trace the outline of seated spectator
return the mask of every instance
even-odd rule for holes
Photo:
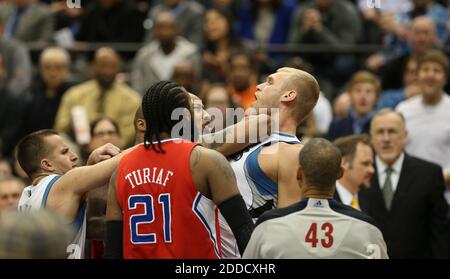
[[[3,55],[0,53],[0,125],[0,154],[11,157],[14,146],[18,141],[20,137],[20,131],[23,118],[26,113],[25,108],[26,104],[24,96],[17,96],[11,93],[6,86],[5,80],[8,75],[4,62]]]
[[[444,91],[444,87],[448,80],[450,67],[448,57],[440,51],[435,50],[431,50],[421,57],[418,63],[418,78],[421,88],[421,94],[402,102],[397,106],[396,110],[403,114],[405,118],[406,128],[408,132],[409,139],[406,145],[406,150],[409,154],[440,165],[444,171],[445,182],[450,186],[450,97]]]
[[[230,62],[229,81],[228,90],[235,101],[235,103],[239,104],[245,109],[249,108],[255,100],[255,96],[257,79],[258,74],[253,65],[254,65],[250,56],[242,53],[232,55]]]
[[[199,66],[199,59],[197,47],[183,37],[178,36],[178,30],[175,16],[168,12],[162,12],[156,17],[153,30],[154,38],[151,42],[139,50],[134,60],[131,78],[133,88],[143,95],[151,85],[161,80],[167,80],[172,76],[175,64],[183,60],[189,60],[191,64],[196,65],[197,69]]]
[[[355,134],[365,133],[369,132],[371,118],[372,118],[377,100],[381,90],[380,83],[376,76],[366,71],[361,71],[354,74],[349,82],[348,88],[351,104],[351,108],[348,116],[344,118],[335,118],[331,124],[328,134],[328,137],[333,140],[339,137]]]
[[[181,29],[180,35],[186,38],[195,45],[200,46],[202,45],[202,19],[204,14],[204,10],[203,6],[195,1],[185,0],[163,0],[149,11],[147,18],[150,26],[155,22],[157,17],[161,12],[166,11],[172,13],[176,17],[176,21]],[[152,39],[151,36],[146,40],[150,41]],[[152,32],[147,34],[152,35]]]
[[[14,39],[7,39],[4,35],[4,27],[5,22],[0,17],[0,54],[3,58],[2,59],[3,66],[6,70],[6,76],[2,77],[2,84],[0,87],[6,87],[9,92],[15,96],[23,96],[31,83],[32,67],[30,56],[27,48],[21,43]]]
[[[89,258],[103,258],[104,243],[106,232],[106,225],[105,221],[106,209],[106,201],[108,193],[108,188],[106,184],[105,186],[90,191],[87,198],[88,204],[86,214],[87,225],[86,234],[86,238],[92,240],[92,241],[88,243],[90,248]],[[116,146],[120,146],[120,133],[118,125],[113,120],[106,117],[102,117],[95,120],[91,125],[91,141],[89,145],[90,153],[97,148],[105,144],[110,143]]]
[[[72,120],[71,113],[73,108],[77,106],[83,107],[87,114],[89,122],[101,116],[107,116],[117,122],[122,134],[121,138],[123,146],[128,146],[133,144],[134,138],[133,117],[140,103],[140,98],[138,93],[126,85],[116,80],[116,76],[120,69],[120,59],[117,53],[113,49],[107,48],[101,48],[96,51],[93,63],[93,71],[94,79],[88,81],[76,86],[72,87],[65,93],[56,117],[55,128],[60,131],[67,133],[72,130]]]
[[[80,29],[76,37],[76,40],[90,42],[142,42],[144,31],[142,23],[143,18],[134,5],[133,1],[121,0],[96,0],[91,2],[85,10],[84,14],[81,19]]]
[[[13,175],[12,168],[11,164],[10,163],[7,159],[3,158],[0,157],[0,179],[1,179],[12,176]]]
[[[4,213],[7,211],[17,211],[18,207],[18,203],[23,190],[24,190],[25,185],[22,180],[12,176],[8,176],[6,177],[0,178],[0,213]]]
[[[291,25],[292,16],[296,5],[295,1],[289,0],[275,0],[271,1],[259,0],[247,0],[241,5],[239,13],[239,33],[241,37],[262,44],[283,44],[287,43]]]
[[[31,0],[23,0],[19,1],[11,1],[11,4],[1,7],[0,12],[0,18],[6,19],[5,30],[5,34],[6,38],[14,38],[27,44],[32,44],[36,46],[43,46],[47,44],[52,37],[53,31],[53,18],[50,9],[48,5]]]
[[[79,30],[80,26],[80,21],[86,4],[81,5],[81,7],[74,8],[70,6],[66,0],[55,0],[50,3],[50,9],[53,15],[54,21],[54,28],[55,32],[53,35],[54,42],[55,40],[58,45],[70,47],[74,40],[75,36]]]
[[[225,83],[227,79],[230,68],[229,62],[232,54],[241,50],[243,48],[239,38],[234,33],[232,16],[225,10],[221,10],[213,8],[209,10],[205,13],[203,27],[204,41],[204,45],[202,67],[202,87],[206,88],[208,84],[218,82]]]
[[[353,44],[357,43],[361,36],[361,21],[355,6],[347,1],[331,0],[312,0],[299,5],[295,12],[289,40],[292,43],[317,44],[326,44],[332,46],[342,44]],[[314,69],[318,74],[324,75],[332,79],[335,85],[340,86],[347,80],[354,70],[355,64],[354,57],[347,55],[340,55],[336,56],[332,55],[317,54],[304,57],[314,65],[320,65],[320,68]],[[323,66],[330,65],[331,67]]]
[[[403,79],[404,87],[397,89],[384,90],[377,105],[377,110],[384,108],[390,108],[394,109],[399,103],[409,98],[420,94],[421,89],[417,81],[417,62],[414,58],[410,57],[406,64],[405,70],[403,74]]]
[[[333,112],[335,117],[338,118],[346,118],[349,114],[349,113],[351,106],[351,100],[349,92],[345,91],[344,91],[336,97],[333,103]]]
[[[221,128],[214,131],[215,132],[224,128],[231,125],[235,124],[235,122],[232,115],[227,115],[227,109],[231,109],[235,107],[232,100],[230,95],[226,88],[223,84],[213,84],[208,88],[202,96],[202,100],[208,113],[212,116],[212,120],[211,127]]]
[[[71,63],[69,54],[65,49],[57,47],[48,47],[40,54],[39,69],[39,74],[33,82],[30,92],[31,96],[26,109],[27,113],[25,117],[22,129],[22,136],[38,130],[45,129],[50,129],[54,127],[55,119],[63,95],[73,83],[68,81]]]
[[[437,37],[436,36],[435,26],[432,20],[427,17],[418,17],[414,19],[411,28],[411,32],[409,38],[409,43],[411,44],[411,48],[410,52],[401,55],[391,60],[380,69],[380,73],[382,82],[382,86],[384,90],[389,89],[397,89],[403,87],[403,74],[405,70],[406,63],[410,57],[418,59],[422,56],[435,45]]]
[[[197,83],[199,77],[198,72],[195,68],[193,64],[188,60],[182,60],[174,65],[173,71],[171,79],[175,81],[182,86],[189,92],[197,93],[199,90]]]
[[[371,70],[376,71],[389,60],[393,59],[393,57],[400,56],[412,51],[413,46],[410,43],[412,35],[410,31],[415,18],[424,16],[430,19],[433,23],[435,27],[436,37],[435,43],[440,47],[444,45],[448,37],[448,25],[447,23],[450,18],[448,10],[441,5],[432,0],[412,0],[413,5],[411,9],[395,15],[391,14],[384,15],[379,21],[379,25],[384,32],[383,43],[385,47],[385,51],[382,53],[377,53],[369,57],[367,64]]]
[[[370,44],[383,44],[383,29],[390,20],[392,18],[396,18],[399,14],[409,12],[412,8],[412,4],[411,0],[394,0],[384,1],[377,6],[375,1],[369,2],[366,0],[356,0],[357,4],[360,10],[362,16],[363,28],[363,37],[362,42]]]

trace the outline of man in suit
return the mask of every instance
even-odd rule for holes
[[[53,30],[53,17],[49,6],[43,3],[39,3],[38,1],[24,0],[19,1],[11,1],[11,4],[5,4],[0,9],[0,18],[6,21],[5,28],[5,36],[8,38],[14,38],[29,45],[31,43],[40,46],[46,45],[48,41],[52,38]]]
[[[359,135],[353,135],[339,138],[333,142],[340,151],[342,155],[342,166],[344,170],[344,174],[340,179],[336,181],[336,190],[334,195],[334,199],[344,204],[359,210],[361,209],[358,197],[358,192],[364,187],[368,187],[371,178],[374,173],[373,162],[373,153],[368,135],[364,134]]]
[[[447,206],[444,196],[444,182],[441,166],[410,156],[403,151],[407,140],[407,133],[404,120],[401,114],[390,109],[383,109],[374,116],[371,125],[371,141],[376,153],[375,160],[376,174],[371,179],[371,187],[360,192],[360,200],[362,207],[379,225],[386,241],[390,258],[449,258],[449,241],[450,233],[446,217],[447,211]]]

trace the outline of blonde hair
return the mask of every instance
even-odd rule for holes
[[[283,90],[292,90],[296,91],[299,97],[296,99],[296,103],[294,109],[294,116],[299,125],[309,114],[310,114],[316,104],[319,97],[320,92],[320,88],[318,83],[316,79],[310,74],[304,71],[297,69],[288,67],[284,67],[277,70],[277,72],[286,72],[290,74],[289,78],[284,82]]]
[[[356,84],[365,83],[369,83],[373,85],[376,93],[377,97],[379,97],[381,90],[381,84],[379,78],[375,75],[367,71],[359,71],[352,75],[352,76],[349,82],[348,83],[348,91],[351,92],[353,88]]]

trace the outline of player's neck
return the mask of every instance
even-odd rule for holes
[[[297,125],[297,124],[292,117],[282,118],[284,117],[280,116],[279,127],[278,131],[281,132],[293,135],[296,135]],[[272,128],[274,128],[273,126]]]
[[[49,175],[51,174],[49,173],[41,173],[39,174],[38,174],[31,179],[32,182],[30,183],[34,186],[35,186],[44,178]]]
[[[312,187],[304,190],[303,194],[303,198],[307,198],[322,199],[332,199],[333,197],[333,193],[321,191],[313,187]]]

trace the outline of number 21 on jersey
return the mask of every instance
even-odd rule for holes
[[[134,244],[155,244],[157,241],[157,237],[156,233],[139,233],[139,225],[150,224],[155,221],[155,214],[153,196],[149,195],[131,195],[128,200],[128,209],[133,210],[138,208],[138,206],[142,206],[144,210],[144,214],[135,214],[130,216],[129,222],[130,226],[131,242]],[[170,193],[165,193],[158,196],[158,204],[155,206],[162,206],[162,211],[164,243],[172,243],[171,226],[171,214]]]
[[[320,245],[324,248],[329,248],[333,245],[334,241],[333,236],[333,229],[334,229],[332,224],[328,222],[325,223],[324,223],[320,226],[321,234],[324,236],[319,239],[317,235],[318,225],[317,223],[312,223],[308,230],[308,231],[305,237],[305,242],[310,243],[313,248],[316,248],[320,241]]]

